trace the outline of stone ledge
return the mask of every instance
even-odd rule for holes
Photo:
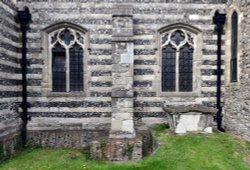
[[[174,105],[164,104],[163,109],[166,112],[170,114],[190,114],[188,113],[192,112],[192,114],[213,114],[217,112],[218,110],[215,108],[208,107],[201,105],[195,104],[197,105]]]
[[[119,131],[111,130],[109,134],[109,137],[115,139],[120,139],[125,138],[132,139],[136,137],[136,134],[134,133],[129,132],[125,131],[120,131],[122,130]]]

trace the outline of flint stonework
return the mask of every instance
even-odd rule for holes
[[[22,110],[20,109],[22,84],[20,71],[21,45],[21,35],[18,24],[15,19],[17,11],[28,7],[32,16],[32,21],[27,37],[27,92],[29,107],[29,114],[33,117],[28,123],[28,137],[41,146],[48,147],[82,147],[88,145],[93,141],[99,141],[99,136],[103,131],[107,144],[109,136],[117,139],[119,144],[111,141],[110,146],[125,148],[129,142],[136,143],[133,139],[138,139],[134,129],[140,129],[142,125],[148,127],[161,123],[171,123],[166,116],[167,112],[172,112],[181,123],[178,127],[179,132],[205,127],[204,131],[208,133],[212,132],[212,127],[205,124],[211,120],[214,110],[209,114],[198,114],[206,110],[192,107],[185,110],[179,106],[187,106],[202,105],[210,108],[216,106],[216,90],[217,38],[212,18],[217,10],[228,15],[222,38],[222,67],[223,71],[222,80],[223,124],[228,131],[232,131],[250,141],[250,88],[250,58],[249,41],[250,37],[249,12],[249,0],[184,0],[61,0],[52,1],[46,0],[0,0],[0,123],[0,142],[5,142],[5,148],[13,148],[20,127]],[[71,27],[83,32],[85,37],[83,62],[84,66],[84,89],[80,92],[51,93],[52,82],[43,80],[52,80],[51,64],[46,61],[52,61],[50,36],[45,31],[52,26],[55,32],[62,26]],[[169,93],[165,95],[161,93],[162,78],[161,34],[181,29],[192,32],[193,28],[198,31],[194,38],[194,44],[195,58],[193,67],[194,93],[178,92]],[[231,37],[231,18],[233,11],[238,13],[238,79],[235,83],[230,81]],[[162,107],[166,101],[172,104],[168,109]],[[192,122],[198,126],[192,126],[186,122]],[[123,141],[127,136],[132,141]],[[110,160],[115,160],[115,156],[110,155]],[[98,142],[93,145],[99,146]]]

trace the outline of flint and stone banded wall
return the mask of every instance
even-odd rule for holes
[[[22,0],[17,0],[18,7],[29,6],[32,16],[31,29],[28,34],[28,56],[30,64],[28,70],[28,100],[31,107],[29,110],[33,120],[29,123],[29,129],[32,130],[42,128],[48,128],[48,125],[61,127],[65,123],[70,123],[74,122],[83,124],[83,128],[92,129],[100,126],[110,128],[112,109],[111,95],[112,89],[112,9],[115,4],[125,4],[133,5],[134,61],[134,110],[135,120],[142,120],[148,124],[151,124],[155,122],[166,121],[166,114],[163,112],[162,107],[164,101],[169,101],[175,104],[182,103],[188,104],[201,103],[205,105],[214,106],[215,102],[216,88],[216,60],[217,38],[212,21],[212,17],[217,9],[221,10],[225,9],[225,0],[208,0],[204,1],[190,0],[186,1],[172,0],[171,1],[161,0],[96,0],[72,1],[64,0],[51,1],[47,0],[34,0],[30,1]],[[86,70],[88,75],[86,80],[88,85],[85,97],[51,97],[42,95],[42,76],[44,60],[45,56],[43,54],[44,47],[42,41],[42,30],[51,25],[61,21],[65,21],[73,23],[86,28],[89,32],[89,57]],[[175,23],[184,23],[200,28],[203,42],[198,42],[202,47],[201,76],[201,94],[197,97],[159,97],[157,92],[160,87],[161,82],[159,78],[161,69],[159,65],[157,30],[163,27]]]
[[[13,154],[15,147],[17,133],[19,129],[21,121],[20,122],[20,117],[18,112],[18,108],[20,104],[21,94],[21,80],[20,59],[20,55],[19,51],[20,47],[19,41],[18,26],[15,21],[14,16],[15,18],[17,8],[13,2],[8,0],[1,0],[0,3],[0,162],[3,157]]]
[[[233,131],[248,140],[250,140],[250,79],[250,29],[249,31],[250,25],[250,6],[249,1],[245,0],[235,2],[237,1],[230,0],[228,3],[228,9],[227,13],[228,19],[227,27],[228,33],[227,42],[228,50],[228,58],[226,70],[227,74],[230,74],[230,58],[231,52],[230,54],[231,36],[230,38],[232,12],[236,11],[238,15],[238,82],[230,82],[230,79],[227,80],[226,89],[224,121],[227,129]],[[226,76],[229,78],[231,76]]]

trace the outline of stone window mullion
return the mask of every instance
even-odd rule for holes
[[[49,77],[48,80],[49,78],[48,82],[49,88],[52,89],[53,88],[52,85],[53,87],[52,82],[53,81],[52,78],[52,51],[53,45],[50,44],[49,47],[49,55],[50,57],[51,56],[50,58],[49,56],[49,61],[48,60],[49,64],[48,63],[49,67],[49,68],[46,69],[50,70],[48,75],[45,75]]]
[[[179,92],[179,53],[180,55],[179,48],[176,52],[176,92]]]
[[[66,51],[66,91],[69,92],[70,90],[70,69],[69,54],[69,47],[65,47]]]

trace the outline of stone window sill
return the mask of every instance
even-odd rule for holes
[[[230,82],[229,85],[232,86],[239,86],[240,84],[240,82],[238,81],[232,81],[234,82]]]
[[[47,97],[85,97],[86,96],[85,92],[49,92],[47,95]]]
[[[199,95],[199,93],[197,92],[160,92],[159,95],[159,97],[198,97]]]

